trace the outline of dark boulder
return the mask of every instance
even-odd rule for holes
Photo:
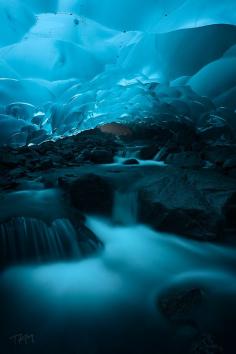
[[[225,352],[223,348],[217,341],[216,337],[208,333],[207,334],[203,334],[198,336],[194,341],[190,350],[190,354],[224,354]]]
[[[232,168],[234,169],[231,169],[228,171],[228,175],[233,178],[235,179],[236,177],[236,168]]]
[[[39,144],[44,141],[50,138],[50,137],[44,129],[41,129],[37,130],[30,132],[27,138],[27,144],[31,143],[34,144]]]
[[[199,131],[199,135],[202,140],[209,143],[231,142],[232,142],[234,138],[234,135],[230,127],[226,125],[224,127],[212,126],[202,129]]]
[[[236,192],[232,194],[225,204],[223,211],[227,221],[227,223],[229,226],[230,227],[236,228]]]
[[[232,159],[236,156],[236,147],[233,145],[227,144],[225,145],[214,145],[202,146],[202,150],[201,155],[204,160],[208,161],[214,165],[215,166],[224,166],[225,162]]]
[[[153,159],[160,149],[158,145],[159,144],[153,144],[152,142],[152,144],[145,146],[141,148],[139,154],[139,158],[143,160],[149,160]]]
[[[139,189],[139,220],[152,226],[158,230],[173,233],[200,240],[210,240],[222,238],[228,226],[228,219],[225,218],[224,211],[225,206],[236,190],[235,181],[220,174],[206,170],[201,171],[195,170],[189,170],[167,167],[162,167],[156,175],[145,179]]]
[[[42,159],[39,164],[38,167],[38,169],[43,170],[48,170],[52,168],[53,168],[54,164],[53,166],[53,160],[48,158],[44,159]]]
[[[0,167],[3,168],[17,168],[23,161],[24,163],[24,156],[20,155],[17,151],[7,147],[2,147],[0,150]]]
[[[179,117],[174,120],[162,123],[162,127],[169,131],[171,134],[171,142],[176,144],[176,145],[181,147],[183,149],[187,149],[187,150],[192,147],[193,143],[194,143],[198,140],[198,136],[195,128],[193,123],[191,119],[184,117]]]
[[[221,117],[224,118],[227,123],[236,134],[236,112],[233,110],[229,108],[224,107],[220,107],[215,110],[216,114]]]
[[[199,122],[199,135],[202,141],[204,141],[210,143],[228,142],[232,142],[235,138],[235,134],[232,128],[228,123],[226,119],[218,115],[214,114],[207,114],[203,116]]]
[[[93,214],[97,214],[110,215],[112,210],[113,202],[113,190],[111,185],[109,181],[104,178],[92,173],[90,174],[86,174],[82,176],[72,183],[69,188],[70,198],[73,206],[79,210],[84,213]]]
[[[197,147],[200,141],[193,122],[191,119],[184,117],[180,117],[167,114],[160,114],[152,118],[150,118],[145,121],[140,121],[134,122],[132,127],[134,140],[143,146],[140,150],[139,155],[140,158],[146,160],[153,159],[162,160],[167,157],[168,153],[172,153],[184,151],[195,150],[199,151],[201,147]],[[161,156],[155,157],[161,152]],[[165,150],[164,154],[162,153],[164,148]]]
[[[193,314],[194,309],[196,311],[197,307],[201,304],[203,300],[204,294],[203,290],[198,288],[193,288],[182,291],[173,294],[163,295],[161,297],[158,301],[158,306],[162,314],[168,319],[172,321],[176,321],[186,319]]]
[[[124,161],[123,162],[124,165],[138,165],[139,163],[139,161],[137,159],[133,158],[129,159],[128,159]]]
[[[223,165],[223,168],[228,170],[236,168],[236,154],[235,157],[232,157],[226,160]]]
[[[190,168],[200,168],[203,166],[203,162],[199,154],[194,152],[188,151],[189,152],[185,152],[173,153],[168,155],[165,161],[166,163],[177,167]]]
[[[93,162],[91,163],[100,164],[112,163],[113,161],[113,154],[111,150],[105,149],[98,149],[96,148],[91,151],[87,152],[83,157],[85,161],[86,160]]]

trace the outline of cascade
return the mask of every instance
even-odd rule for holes
[[[17,217],[0,225],[0,257],[2,265],[16,263],[23,263],[27,261],[33,261],[40,262],[65,259],[69,257],[72,258],[79,258],[81,254],[77,239],[76,231],[71,223],[68,219],[55,219],[50,226],[41,220],[33,218],[21,217]]]
[[[136,223],[137,221],[137,213],[138,209],[137,198],[137,192],[135,191],[127,191],[129,192],[123,191],[117,191],[115,192],[114,201],[113,212],[112,219],[115,224],[127,225],[131,225]]]

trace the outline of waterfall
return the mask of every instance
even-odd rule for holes
[[[38,262],[65,259],[70,257],[73,258],[78,258],[81,254],[77,238],[77,233],[70,221],[67,219],[55,219],[50,226],[41,220],[23,217],[16,217],[7,222],[0,225],[0,257],[2,265],[18,263],[23,263],[27,261],[34,261]]]
[[[137,220],[138,203],[137,202],[137,193],[136,191],[126,192],[117,191],[115,192],[114,201],[113,212],[112,217],[112,221],[116,224],[127,225],[131,225],[136,224]]]
[[[147,145],[140,145],[132,146],[126,145],[123,149],[118,152],[118,157],[129,159],[132,158],[138,158],[139,156],[140,150],[146,146]]]

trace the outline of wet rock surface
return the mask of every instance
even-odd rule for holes
[[[215,336],[210,334],[203,334],[196,339],[192,345],[190,350],[190,354],[222,354],[225,352],[223,347],[219,344]]]
[[[194,310],[196,311],[197,306],[202,302],[204,295],[204,290],[197,288],[193,288],[184,291],[162,297],[158,302],[158,304],[162,314],[168,319],[172,321],[180,321],[187,320]]]
[[[110,182],[103,178],[95,174],[86,174],[79,178],[70,185],[69,188],[70,199],[72,203],[72,205],[78,209],[82,212],[89,214],[107,215],[111,214],[112,209],[113,205],[113,191]]]
[[[133,126],[111,125],[102,129],[94,129],[69,137],[55,141],[48,141],[38,145],[31,145],[15,149],[8,147],[2,147],[0,158],[1,171],[0,186],[2,193],[21,189],[30,184],[36,185],[40,184],[42,188],[56,187],[62,190],[71,206],[83,214],[112,215],[114,192],[121,187],[125,191],[136,190],[138,194],[138,220],[159,230],[173,233],[200,240],[219,240],[228,235],[233,235],[235,231],[235,224],[234,220],[236,184],[235,175],[236,144],[232,137],[226,136],[226,140],[220,142],[217,136],[213,142],[202,137],[195,123],[190,119],[180,117],[174,121],[173,116],[162,114],[157,121],[151,119],[147,122],[138,121]],[[143,166],[138,157],[149,160],[165,162],[166,166]],[[111,164],[118,155],[126,157],[123,163],[115,167]],[[222,119],[210,117],[208,124],[213,126],[221,124]],[[135,158],[129,155],[129,151],[135,151]]]
[[[92,163],[96,164],[109,163],[113,162],[114,156],[120,145],[115,140],[112,135],[100,132],[100,130],[96,129],[91,131],[81,133],[79,136],[74,136],[54,141],[47,141],[39,145],[32,145],[14,149],[10,147],[1,147],[0,153],[0,165],[3,171],[8,172],[8,170],[20,167],[26,172],[31,172],[52,169],[50,168],[69,166],[73,165],[77,166],[84,163]]]
[[[175,291],[169,291],[165,294],[161,294],[157,300],[157,307],[161,314],[169,324],[173,327],[177,337],[179,338],[180,342],[184,343],[184,347],[182,351],[187,354],[218,354],[231,352],[229,348],[234,344],[231,343],[232,337],[227,338],[228,334],[209,332],[204,325],[204,319],[202,319],[203,314],[207,307],[206,305],[208,301],[209,294],[205,289],[197,287],[191,287],[193,288],[179,289],[175,289]],[[176,353],[181,353],[177,348]]]
[[[230,226],[229,222],[230,217],[225,215],[225,209],[235,192],[235,180],[224,176],[214,171],[205,169],[198,171],[186,169],[176,169],[168,167],[161,170],[159,174],[151,181],[142,186],[139,193],[140,203],[139,215],[141,220],[152,225],[159,230],[180,234],[202,240],[222,239]]]

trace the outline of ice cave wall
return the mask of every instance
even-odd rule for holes
[[[1,25],[4,30],[0,34],[0,91],[1,103],[0,110],[1,144],[23,144],[29,141],[36,143],[51,137],[74,133],[80,129],[86,129],[100,123],[115,120],[141,118],[163,109],[166,104],[186,105],[191,106],[193,101],[200,100],[199,96],[206,96],[219,106],[228,106],[235,111],[236,105],[236,4],[233,0],[222,1],[218,0],[171,0],[167,1],[145,0],[121,0],[117,1],[105,0],[54,0],[50,1],[34,0],[0,0],[0,15]],[[173,86],[182,88],[178,103],[173,95]],[[150,89],[150,85],[162,83],[162,89]],[[26,139],[30,135],[32,139]]]

